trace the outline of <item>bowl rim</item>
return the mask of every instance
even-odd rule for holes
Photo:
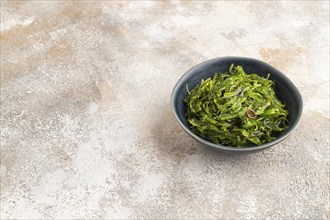
[[[195,139],[202,143],[215,148],[226,151],[239,152],[244,152],[255,151],[268,148],[282,141],[291,135],[295,128],[299,125],[302,114],[303,108],[303,102],[302,97],[298,89],[288,77],[276,68],[265,62],[254,58],[237,56],[223,56],[225,57],[220,57],[209,59],[197,64],[192,67],[181,76],[175,85],[172,91],[171,98],[171,107],[175,117],[177,121],[186,132]],[[290,85],[290,89],[294,90],[294,92],[297,96],[297,101],[300,105],[300,108],[297,109],[297,119],[292,125],[290,129],[282,136],[278,138],[273,141],[257,146],[245,147],[240,148],[236,147],[222,145],[213,143],[202,138],[197,135],[184,125],[180,119],[176,111],[175,106],[176,95],[178,94],[179,87],[182,81],[190,77],[195,69],[207,64],[223,60],[227,60],[228,59],[238,59],[248,61],[252,61],[257,63],[261,63],[271,70],[273,70],[283,78]]]

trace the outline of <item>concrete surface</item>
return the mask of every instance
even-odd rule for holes
[[[159,2],[143,1],[125,2],[97,1],[93,2],[45,1],[28,2],[20,1],[1,1],[1,219],[90,218],[123,218],[148,219],[163,218],[244,219],[277,218],[300,219],[330,219],[329,202],[329,2],[288,1],[278,2],[235,2],[227,1],[215,2]],[[229,55],[254,57],[268,62],[281,70],[294,82],[301,92],[304,100],[304,111],[300,125],[291,137],[270,150],[246,156],[226,156],[206,149],[193,140],[179,127],[172,114],[169,103],[172,89],[181,75],[192,66],[207,59]]]

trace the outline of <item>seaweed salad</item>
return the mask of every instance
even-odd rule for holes
[[[216,144],[221,144],[234,147],[247,147],[255,145],[260,145],[275,140],[278,133],[284,131],[288,126],[288,122],[287,117],[289,113],[285,108],[285,104],[280,101],[277,97],[274,88],[275,86],[273,81],[269,79],[269,73],[266,79],[255,74],[246,74],[241,66],[235,66],[232,63],[228,72],[222,73],[217,73],[211,78],[204,80],[190,91],[187,86],[188,95],[184,98],[184,102],[187,106],[186,116],[189,125],[194,133]]]

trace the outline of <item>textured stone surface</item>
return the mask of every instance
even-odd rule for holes
[[[161,218],[254,219],[267,218],[330,219],[329,202],[329,2],[228,2],[156,2],[146,1],[124,2],[94,2],[74,3],[67,1],[1,2],[1,218]],[[171,91],[179,77],[192,66],[207,59],[229,55],[254,57],[265,61],[280,69],[293,81],[301,92],[304,100],[304,111],[301,122],[294,134],[272,149],[260,153],[242,156],[227,156],[206,149],[190,138],[177,124],[172,114],[169,103]]]

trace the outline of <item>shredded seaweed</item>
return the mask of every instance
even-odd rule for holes
[[[187,86],[188,95],[185,97],[184,102],[187,106],[187,110],[186,114],[187,120],[193,132],[202,137],[216,144],[237,147],[247,147],[267,143],[276,139],[276,135],[285,130],[288,126],[288,122],[287,117],[289,113],[285,108],[285,104],[280,101],[277,97],[274,88],[274,82],[269,79],[269,73],[267,78],[260,77],[256,74],[246,74],[241,66],[234,66],[232,63],[228,72],[222,73],[217,73],[211,78],[204,80],[194,88],[189,91]]]

